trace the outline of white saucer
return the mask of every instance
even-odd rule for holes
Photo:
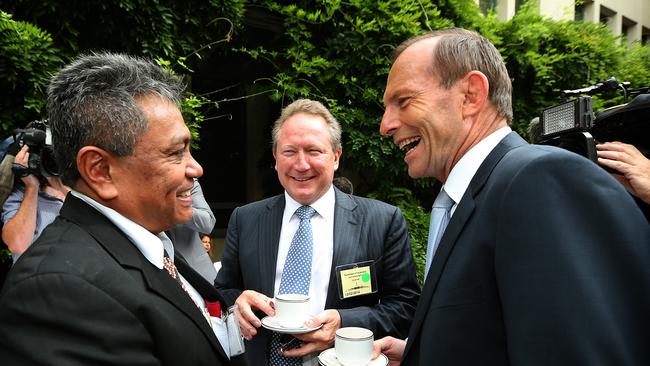
[[[278,323],[275,317],[267,316],[261,320],[263,327],[270,330],[278,333],[289,334],[301,334],[310,332],[318,329],[322,327],[322,323],[314,327],[307,327],[303,325],[296,327],[289,327]]]
[[[325,366],[342,366],[337,360],[334,348],[330,348],[320,353],[318,357],[319,364]],[[370,361],[366,366],[388,366],[389,362],[388,358],[384,354],[380,354],[376,359]]]

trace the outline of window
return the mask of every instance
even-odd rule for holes
[[[497,4],[497,0],[481,0],[479,1],[479,5],[481,12],[485,15],[486,15],[491,11],[496,11]]]
[[[608,25],[608,27],[611,20],[616,14],[616,12],[612,10],[601,5],[600,10],[600,16],[599,20],[601,24]]]
[[[641,41],[643,45],[650,45],[650,29],[646,27],[642,27],[642,30]]]
[[[585,7],[584,3],[578,2],[576,2],[574,10],[574,20],[577,21],[584,21],[585,15]]]

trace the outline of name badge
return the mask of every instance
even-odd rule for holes
[[[375,262],[371,260],[371,261],[360,262],[338,266],[336,268],[336,275],[338,284],[339,296],[341,300],[353,297],[377,292],[376,276],[375,271]]]

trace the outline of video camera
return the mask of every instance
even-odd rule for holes
[[[646,87],[634,90],[628,90],[630,83],[626,82],[619,83],[615,78],[610,78],[604,82],[580,89],[562,91],[562,103],[542,110],[537,128],[531,132],[532,143],[557,146],[584,156],[597,163],[596,142],[618,141],[633,145],[648,158],[650,155],[650,88]],[[594,113],[591,95],[606,93],[614,93],[619,91],[623,92],[625,103],[630,95],[633,99],[628,103],[613,107]]]
[[[59,171],[53,156],[51,133],[46,120],[38,120],[29,123],[25,129],[15,129],[13,135],[14,139],[18,145],[18,150],[25,145],[29,146],[29,158],[27,167],[15,164],[12,169],[18,177],[22,177],[33,174],[40,178],[45,178],[49,176],[59,176]]]

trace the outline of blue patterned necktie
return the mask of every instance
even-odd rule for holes
[[[278,294],[301,294],[308,295],[311,276],[311,270],[313,251],[313,237],[310,219],[315,214],[315,210],[309,206],[302,206],[297,209],[295,214],[299,217],[300,221],[299,226],[292,240],[284,265]],[[287,366],[302,365],[302,357],[291,358],[284,357],[279,354],[280,344],[279,333],[274,333],[270,345],[269,365],[274,366]]]
[[[440,240],[450,219],[450,210],[454,203],[454,202],[442,188],[433,205],[431,214],[427,249],[425,269],[425,281]]]

